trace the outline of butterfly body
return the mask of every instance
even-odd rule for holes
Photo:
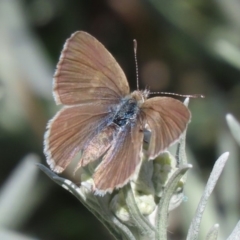
[[[124,101],[120,109],[119,110],[115,115],[113,121],[116,125],[120,127],[124,127],[127,123],[128,125],[131,120],[133,123],[135,119],[136,121],[136,116],[139,110],[138,105],[137,107],[137,102],[133,99],[128,99]]]
[[[115,123],[117,126],[122,127],[126,126],[127,124],[134,123],[137,119],[138,114],[139,116],[141,106],[144,101],[145,101],[146,97],[143,93],[142,91],[134,91],[134,92],[125,98],[122,99],[120,104],[118,105],[117,110],[113,109],[114,114],[113,123]]]
[[[100,42],[90,35],[84,32],[75,32],[67,41],[62,52],[54,77],[53,90],[55,100],[57,104],[65,105],[48,124],[44,144],[44,151],[48,163],[53,171],[60,173],[66,168],[79,151],[83,151],[75,170],[101,158],[102,162],[97,167],[93,176],[96,193],[101,195],[119,188],[128,183],[138,169],[141,163],[143,131],[146,127],[152,132],[147,153],[148,159],[153,159],[178,139],[185,129],[190,119],[190,112],[180,101],[167,97],[156,97],[148,99],[149,90],[131,92],[125,75],[116,61]]]

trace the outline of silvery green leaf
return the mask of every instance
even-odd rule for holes
[[[227,114],[226,117],[227,122],[231,132],[237,143],[240,145],[240,125],[238,121],[236,120],[232,114]]]
[[[194,217],[192,221],[188,232],[187,239],[188,240],[193,240],[198,239],[199,230],[202,217],[204,211],[207,203],[207,201],[211,194],[223,169],[230,153],[226,152],[219,157],[215,164],[211,173],[204,191]]]
[[[191,165],[186,165],[188,166],[183,166],[176,171],[169,180],[165,188],[160,202],[159,203],[158,210],[156,214],[156,234],[155,239],[158,240],[166,240],[167,238],[167,229],[168,223],[167,218],[168,220],[169,204],[172,196],[176,190],[177,187],[180,180],[186,172],[187,170],[191,168]]]
[[[38,171],[35,165],[39,160],[39,157],[34,154],[29,154],[24,158],[11,174],[8,179],[1,188],[0,197],[0,227],[6,227],[9,229],[18,227],[22,225],[29,212],[31,212],[33,206],[36,204],[34,194],[38,194],[35,187]],[[28,195],[32,195],[31,199]]]
[[[70,192],[96,217],[99,221],[103,223],[103,224],[116,239],[120,239],[122,238],[126,240],[136,240],[134,236],[127,226],[121,223],[110,211],[106,206],[106,201],[107,196],[103,197],[96,196],[92,193],[93,194],[86,194],[85,189],[88,193],[91,192],[91,186],[88,186],[85,181],[81,185],[81,187],[79,187],[75,184],[69,180],[60,177],[54,173],[42,164],[37,164],[40,169],[55,182]]]
[[[155,190],[155,194],[159,197],[163,196],[162,195],[163,190],[167,183],[169,179],[177,169],[176,166],[176,160],[168,151],[161,153],[158,157],[154,159],[153,164],[153,171],[152,180],[154,187]]]
[[[211,228],[206,237],[206,240],[217,240],[218,236],[219,226],[219,224],[213,224],[215,225]]]
[[[140,230],[142,235],[148,235],[149,237],[149,238],[154,235],[155,228],[151,224],[148,219],[144,216],[143,216],[138,207],[136,203],[134,195],[130,184],[129,184],[123,188],[128,209],[132,218],[133,218],[136,225]]]
[[[228,240],[239,240],[240,232],[240,220],[235,227],[233,231],[227,239]]]
[[[38,238],[27,236],[20,233],[16,232],[15,231],[1,228],[0,231],[0,239],[5,240],[38,240]]]

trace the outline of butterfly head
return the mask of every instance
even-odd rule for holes
[[[138,105],[140,105],[144,103],[148,97],[149,93],[149,90],[145,89],[144,91],[136,90],[131,93],[132,98],[134,98],[138,103]]]

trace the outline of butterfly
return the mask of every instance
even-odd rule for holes
[[[154,97],[148,99],[149,90],[130,92],[128,81],[123,71],[115,59],[99,41],[86,32],[78,31],[71,35],[64,45],[53,79],[53,93],[56,104],[64,105],[62,109],[49,121],[44,138],[44,152],[48,163],[54,172],[62,173],[77,154],[83,152],[76,166],[76,170],[102,158],[93,175],[95,193],[104,195],[122,187],[132,179],[134,174],[140,168],[143,141],[145,128],[151,130],[151,136],[146,154],[149,160],[153,159],[179,139],[189,123],[191,115],[187,107],[181,101],[168,97]]]

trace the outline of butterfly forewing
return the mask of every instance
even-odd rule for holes
[[[125,75],[121,68],[113,57],[100,42],[90,35],[88,33],[79,31],[73,34],[67,41],[62,52],[54,77],[54,86],[53,88],[55,100],[57,104],[70,105],[88,103],[94,103],[100,101],[109,101],[119,99],[129,93],[129,86]]]
[[[143,137],[143,132],[139,121],[133,125],[129,125],[123,130],[119,132],[117,136],[112,145],[104,157],[101,163],[96,170],[96,172],[94,175],[94,181],[97,194],[104,194],[107,192],[112,192],[115,188],[119,188],[125,185],[131,178],[137,169],[141,161],[141,153]]]
[[[166,97],[155,97],[150,99],[149,99],[142,105],[141,110],[143,112],[147,122],[151,131],[151,137],[148,150],[149,158],[152,159],[156,157],[159,153],[163,151],[173,143],[177,140],[184,131],[186,129],[187,125],[190,120],[190,112],[184,104],[177,100],[172,98]]]
[[[45,146],[44,151],[47,158],[48,163],[54,171],[58,172],[62,172],[67,166],[78,152],[84,148],[88,142],[104,128],[107,124],[109,120],[109,106],[99,104],[101,105],[82,105],[70,107],[65,107],[50,121],[48,125],[48,129],[45,135]]]

